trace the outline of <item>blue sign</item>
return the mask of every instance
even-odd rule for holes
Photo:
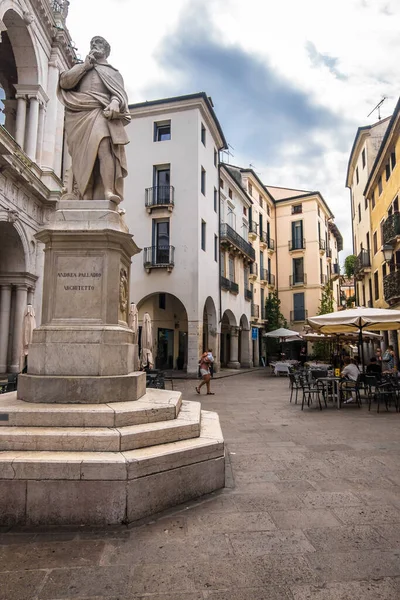
[[[258,328],[254,327],[252,327],[252,340],[258,340]]]

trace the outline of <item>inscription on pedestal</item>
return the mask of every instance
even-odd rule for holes
[[[58,256],[55,273],[56,280],[55,287],[54,318],[61,319],[101,319],[102,296],[103,280],[103,257],[94,256],[76,257]]]

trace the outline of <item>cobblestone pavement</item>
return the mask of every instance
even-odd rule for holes
[[[9,531],[0,534],[0,600],[59,600],[67,598],[91,600],[283,600],[399,600],[400,593],[400,415],[372,412],[349,405],[338,411],[331,407],[326,410],[304,409],[289,403],[288,379],[267,377],[264,370],[212,382],[216,396],[202,396],[203,407],[219,411],[228,451],[227,489],[196,502],[187,504],[139,527],[92,531],[73,529],[49,532]],[[199,400],[192,381],[180,381],[175,387],[184,391],[187,399]]]

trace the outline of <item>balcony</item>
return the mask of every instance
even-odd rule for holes
[[[336,263],[332,265],[332,270],[331,279],[334,280],[338,279],[340,275],[340,265],[337,263]]]
[[[171,213],[174,205],[174,186],[154,186],[156,187],[146,188],[145,193],[145,205],[149,214],[153,209],[158,208],[167,208]]]
[[[232,246],[242,253],[248,258],[253,261],[255,260],[255,251],[253,247],[243,238],[229,225],[226,223],[222,223],[220,227],[220,239],[221,243],[227,244]]]
[[[302,239],[289,240],[288,244],[289,246],[289,251],[304,250],[306,246],[306,241],[304,238]]]
[[[397,270],[386,275],[383,279],[383,283],[384,297],[386,302],[390,305],[397,304],[400,300],[400,270]]]
[[[275,244],[273,239],[272,238],[268,238],[267,240],[267,244],[268,250],[273,251],[275,251]]]
[[[304,309],[296,309],[298,310],[291,311],[290,314],[290,321],[293,323],[299,322],[303,322],[307,319],[308,315],[308,311]]]
[[[268,285],[274,287],[275,287],[275,275],[268,272]]]
[[[327,247],[326,250],[326,258],[329,259],[327,260],[332,259],[332,249]]]
[[[174,246],[168,245],[164,246],[156,246],[148,247],[144,248],[144,268],[149,272],[154,268],[166,268],[168,272],[171,272],[174,266],[174,253],[175,249]]]
[[[321,253],[324,253],[326,250],[326,244],[325,240],[324,240],[320,238],[319,241],[319,249]]]
[[[307,284],[307,278],[306,274],[303,274],[303,276],[294,277],[293,275],[289,276],[289,286],[292,287],[301,287]]]
[[[258,319],[259,317],[260,312],[259,309],[259,305],[252,303],[251,306],[251,317],[256,318]]]
[[[268,273],[267,269],[263,268],[260,268],[260,281],[266,283],[267,283],[268,279]]]
[[[266,232],[261,232],[259,238],[260,249],[264,250],[265,249],[267,248],[268,241]]]
[[[266,319],[266,312],[265,307],[261,307],[261,320],[265,321]]]
[[[232,293],[236,294],[239,292],[239,288],[238,284],[226,278],[221,276],[221,288]]]
[[[328,279],[326,274],[320,274],[320,283],[323,287],[324,286],[327,284]]]
[[[399,238],[400,240],[400,212],[395,212],[386,219],[383,225],[383,240],[384,244],[389,244],[395,242]]]
[[[251,221],[249,225],[249,239],[253,240],[253,241],[257,238],[258,234],[258,225],[255,221]]]
[[[253,295],[251,290],[249,289],[245,289],[244,296],[246,300],[251,301],[253,300]]]
[[[359,253],[355,262],[355,279],[362,279],[365,273],[370,272],[371,266],[370,254],[369,250],[363,250]]]
[[[258,264],[254,262],[250,264],[250,268],[249,279],[250,279],[253,281],[255,281],[257,279],[258,275]]]

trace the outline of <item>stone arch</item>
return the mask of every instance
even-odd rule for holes
[[[2,242],[0,250],[0,275],[7,273],[21,273],[28,272],[29,256],[29,249],[25,234],[20,224],[16,223],[12,224],[4,221],[0,221],[0,238]]]
[[[231,368],[239,368],[240,364],[238,361],[238,341],[239,329],[235,315],[230,309],[226,309],[223,314],[221,322],[220,347],[220,361],[221,365]]]
[[[209,295],[204,303],[203,316],[202,346],[203,350],[211,349],[214,357],[214,370],[219,371],[219,342],[217,318],[217,313],[214,301]]]
[[[18,80],[18,84],[36,85],[43,82],[41,66],[36,46],[33,40],[28,26],[30,17],[25,13],[21,14],[21,9],[19,5],[14,2],[9,0],[3,8],[2,20],[7,30],[2,33],[2,38],[8,39],[11,45],[17,71]]]
[[[139,300],[134,298],[131,300],[136,301],[139,314],[139,348],[141,343],[141,328],[145,311],[150,315],[153,327],[153,353],[154,363],[157,368],[164,369],[177,369],[181,370],[186,368],[188,357],[188,316],[186,308],[182,301],[176,295],[166,292],[159,291],[147,295]]]

